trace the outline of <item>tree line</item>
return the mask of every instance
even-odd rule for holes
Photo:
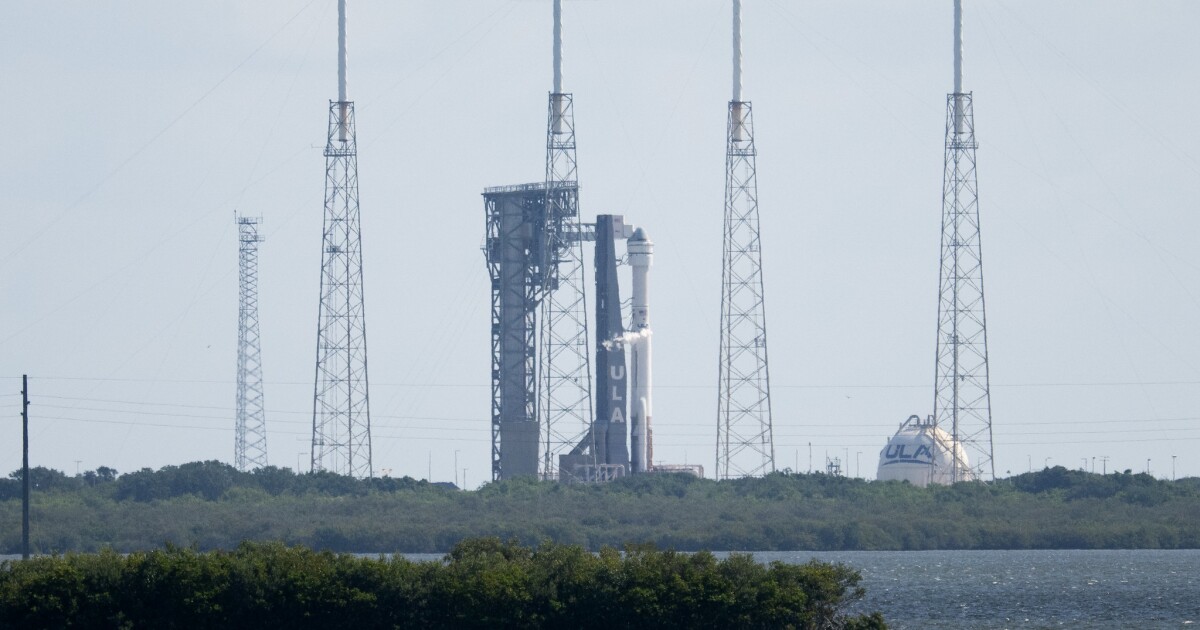
[[[491,538],[462,541],[440,561],[414,562],[398,556],[366,558],[274,544],[243,543],[231,551],[206,553],[176,547],[122,555],[111,551],[0,562],[0,617],[9,628],[119,627],[124,628],[389,628],[414,627],[495,628],[784,628],[865,630],[886,627],[879,613],[850,615],[846,608],[863,596],[858,573],[844,566],[815,562],[802,565],[760,564],[747,554],[718,559],[709,553],[684,554],[641,546],[628,546],[623,553],[607,547],[592,555],[581,547],[548,543],[532,548]]]
[[[823,474],[774,473],[761,478],[714,481],[682,475],[641,475],[597,485],[567,485],[526,479],[491,483],[471,492],[409,478],[354,479],[330,473],[300,474],[274,466],[243,473],[221,462],[208,461],[123,473],[104,467],[73,476],[49,468],[32,468],[31,546],[39,553],[112,549],[121,552],[154,549],[166,543],[203,550],[235,548],[242,541],[275,541],[333,551],[443,553],[462,539],[493,536],[530,545],[549,540],[593,550],[633,542],[680,550],[864,550],[1094,548],[1200,548],[1200,478],[1166,481],[1128,471],[1100,475],[1056,467],[986,483],[971,482],[921,488],[898,482],[873,482]],[[0,553],[20,551],[20,472],[0,480]]]

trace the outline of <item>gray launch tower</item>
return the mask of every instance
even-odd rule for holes
[[[346,96],[346,23],[345,0],[339,0],[339,99],[330,103],[326,155],[325,201],[311,457],[311,470],[323,470],[361,478],[372,476],[372,463],[363,285],[354,103]]]
[[[235,435],[235,467],[244,472],[267,465],[267,446],[258,304],[258,244],[265,240],[258,234],[259,218],[234,215],[239,231],[239,314]]]
[[[729,103],[726,163],[726,189],[724,226],[716,465],[716,479],[763,475],[775,470],[761,255],[756,175],[756,156],[751,103],[741,98],[741,1],[733,0],[733,98]]]
[[[489,188],[484,193],[486,225],[484,253],[491,281],[492,323],[492,480],[537,475],[539,461],[539,427],[537,402],[537,312],[546,291],[546,267],[552,263],[545,236],[548,199],[545,183]],[[556,194],[571,195],[572,191],[560,188]]]
[[[994,480],[994,473],[987,340],[976,169],[976,144],[973,115],[972,93],[962,91],[962,0],[954,0],[954,91],[947,96],[938,319],[936,354],[934,416],[937,426],[951,435],[956,456],[950,482],[974,479]]]

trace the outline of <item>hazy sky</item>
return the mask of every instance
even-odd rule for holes
[[[336,0],[60,2],[6,3],[0,25],[8,134],[0,164],[5,193],[0,314],[0,472],[20,467],[19,375],[31,375],[32,462],[71,472],[108,465],[122,472],[204,459],[233,460],[237,311],[237,247],[233,211],[262,215],[261,310],[270,464],[292,467],[309,457],[328,100],[336,97]],[[1054,465],[1143,470],[1162,476],[1200,475],[1200,133],[1200,2],[966,0],[964,89],[974,91],[997,473]],[[825,455],[849,457],[848,472],[873,478],[879,450],[907,415],[932,412],[945,93],[952,89],[951,1],[745,0],[745,97],[754,103],[778,468],[823,465]],[[455,453],[471,487],[489,477],[489,285],[482,255],[482,188],[542,179],[546,94],[551,89],[550,0],[349,1],[349,95],[357,103],[365,284],[376,470],[450,481]],[[565,86],[575,97],[583,214],[616,213],[645,228],[656,243],[652,301],[656,373],[655,454],[659,462],[714,464],[726,101],[730,100],[730,0],[576,0],[564,6]]]

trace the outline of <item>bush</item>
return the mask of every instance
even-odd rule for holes
[[[440,562],[415,563],[399,557],[370,559],[281,545],[244,543],[232,552],[202,552],[174,547],[124,556],[112,552],[46,557],[0,563],[0,617],[12,628],[89,627],[176,628],[382,628],[405,627],[508,628],[568,627],[573,628],[885,628],[880,615],[847,616],[846,607],[863,596],[857,573],[845,566],[814,562],[802,565],[758,564],[748,555],[733,555],[721,561],[709,553],[683,554],[644,546],[628,547],[623,554],[609,547],[594,555],[579,547],[546,543],[534,548],[487,538],[462,541]]]

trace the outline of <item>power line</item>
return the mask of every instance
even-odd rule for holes
[[[93,423],[186,429],[227,430],[224,426],[164,423],[65,416],[43,416],[47,419]],[[119,415],[136,415],[161,416],[200,419],[227,420],[227,416],[210,416],[190,414],[175,414],[144,411],[111,410],[53,405],[39,405],[51,409],[110,412]],[[400,425],[381,428],[405,431],[420,430],[447,432],[483,432],[482,426],[489,421],[485,418],[458,420],[478,423],[482,427],[454,427],[423,425]],[[1041,437],[1059,435],[1116,435],[1128,433],[1146,433],[1145,426],[1123,430],[1093,431],[1053,431],[1033,433],[1024,435]],[[841,433],[837,434],[783,433],[779,437],[789,438],[854,439],[884,434],[873,433]],[[682,432],[671,430],[679,426],[692,427],[703,426],[698,424],[682,425],[664,425],[659,431],[665,436],[701,437],[707,433]],[[1179,429],[1162,428],[1161,431],[1171,431],[1171,435],[1155,439],[1144,439],[1140,441],[1176,440],[1181,431],[1200,431],[1200,427]],[[298,425],[307,425],[306,421],[292,420],[283,420],[279,423]],[[1027,444],[1045,444],[1072,443],[1055,440],[1050,442],[1032,442]],[[408,417],[409,419],[442,420],[438,418]],[[1022,445],[1027,443],[1002,442],[1008,445]],[[672,441],[672,445],[689,445]],[[279,431],[278,433],[289,434],[295,432]]]
[[[317,0],[310,0],[256,48],[174,118],[82,195],[55,216],[40,229],[9,253],[8,260],[18,255],[100,189],[111,179],[122,171],[158,140],[202,103],[261,51]]]
[[[1033,420],[1018,422],[1006,422],[1004,426],[1033,426],[1091,424],[1108,424],[1200,421],[1200,416],[1177,416],[1157,418],[1077,419],[1069,420]],[[39,399],[45,399],[148,406],[171,407],[185,409],[204,409],[225,411],[230,413],[234,411],[232,407],[215,405],[202,405],[80,397],[45,395]],[[166,412],[137,412],[128,410],[62,405],[41,404],[45,408],[74,409],[102,412],[125,413],[144,415],[166,415],[176,417],[188,417],[222,419],[227,416],[182,414]],[[428,420],[454,422],[487,422],[487,417],[461,417],[398,415],[377,415],[377,418],[407,420]],[[297,415],[310,415],[311,411],[293,410],[267,409],[270,414]],[[789,428],[818,428],[827,427],[828,423],[788,423]],[[665,426],[679,426],[708,427],[707,423],[673,423]],[[860,426],[871,427],[876,425],[869,424]]]
[[[68,405],[40,404],[40,408],[58,409],[76,411],[88,411],[118,414],[174,417],[200,419],[227,420],[234,410],[223,407],[207,407],[195,406],[192,408],[224,409],[231,413],[225,415],[210,415],[179,413],[149,410],[145,411],[76,406]],[[407,420],[425,420],[455,422],[472,422],[487,423],[487,419],[483,417],[475,418],[456,418],[432,416],[416,416],[380,415],[376,418]],[[267,411],[272,414],[311,415],[311,412],[297,411]],[[307,421],[290,420],[277,421],[292,424],[311,424]]]
[[[1068,387],[1131,387],[1154,386],[1200,386],[1200,380],[1179,380],[1133,381],[1117,381],[1071,381],[992,383],[991,388],[1045,388]],[[235,380],[223,379],[185,379],[66,376],[50,376],[38,375],[39,380],[54,381],[116,382],[174,384],[207,384],[236,385]],[[929,384],[863,383],[800,384],[777,384],[773,382],[771,388],[819,390],[850,389],[927,389]],[[372,386],[424,388],[490,388],[486,382],[474,383],[453,383],[373,382]],[[678,383],[674,384],[655,384],[655,389],[716,389],[714,385]],[[265,381],[266,385],[285,386],[312,386],[308,381]],[[0,376],[0,379],[20,380],[20,376]]]
[[[194,425],[187,425],[145,422],[80,418],[65,416],[39,416],[39,419],[89,423],[110,424],[129,426],[175,429],[217,431],[227,432],[231,430],[228,426]],[[477,441],[481,442],[488,441],[484,438],[440,437],[382,434],[374,437],[390,439],[449,441]],[[310,431],[271,431],[275,434],[305,436],[311,435]],[[411,427],[409,428],[427,430],[439,428],[433,427]],[[440,430],[463,431],[474,430],[472,429],[456,429],[450,428]],[[395,427],[401,429],[406,427]]]
[[[46,404],[41,404],[41,408],[71,411],[87,411],[112,414],[197,419],[228,420],[228,415],[216,415],[181,413],[151,410],[147,411]],[[1116,435],[1128,433],[1143,433],[1148,430],[1180,432],[1200,430],[1200,428],[1139,427],[1134,428],[1097,431],[1045,431],[1028,434],[1037,436],[1060,435]],[[1200,417],[1178,417],[1174,418],[1145,419],[1064,421],[1055,424],[1071,425],[1082,424],[1129,424],[1194,422],[1200,421]],[[482,425],[487,422],[487,418],[458,418],[434,416],[379,415],[378,419],[447,422],[464,422]],[[419,425],[381,425],[380,428],[425,429],[439,431],[475,431],[481,429],[469,427],[465,428],[455,427]],[[678,428],[704,428],[702,423],[681,423],[661,426],[664,434],[669,430],[674,435],[698,436],[706,433],[673,431]],[[815,437],[864,437],[884,434],[882,428],[869,425],[860,425],[868,433],[838,434],[833,435],[817,433]],[[829,428],[824,424],[806,424],[787,425],[792,429],[816,429]],[[1047,422],[1032,421],[1008,424],[1022,426],[1048,426]],[[277,420],[283,424],[305,425],[307,421],[295,420]],[[812,433],[799,434],[787,433],[780,437],[814,437]],[[285,414],[302,415],[306,413],[301,411],[272,411],[273,414]],[[93,419],[71,418],[80,421],[93,421]],[[217,407],[201,407],[201,408],[224,409]]]

